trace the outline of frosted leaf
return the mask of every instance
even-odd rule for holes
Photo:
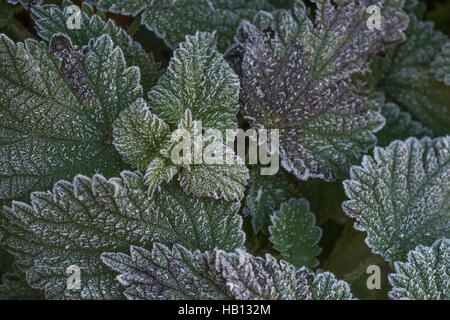
[[[420,245],[408,253],[407,262],[394,262],[395,272],[389,275],[389,280],[393,288],[389,293],[390,299],[429,300],[450,300],[450,240],[443,238],[438,240],[430,247]]]
[[[121,111],[142,95],[142,89],[139,83],[139,71],[136,67],[127,68],[121,49],[114,46],[110,37],[105,35],[93,42],[88,53],[84,56],[72,50],[69,39],[62,35],[55,36],[53,51],[55,55],[50,53],[47,46],[33,40],[28,40],[24,43],[15,43],[4,35],[0,35],[0,85],[3,89],[0,94],[0,174],[1,178],[0,191],[0,200],[24,198],[33,190],[44,190],[60,179],[71,179],[78,173],[93,174],[99,171],[108,176],[113,176],[123,169],[124,165],[119,155],[111,145],[112,123]],[[67,72],[70,68],[74,73]]]
[[[420,123],[411,119],[411,115],[407,112],[400,111],[400,108],[395,103],[389,102],[384,102],[384,98],[383,96],[380,102],[381,106],[381,113],[386,120],[386,124],[376,135],[378,140],[377,142],[377,146],[384,147],[389,145],[393,140],[403,140],[412,137],[421,138],[425,136],[432,136],[433,134],[431,130]]]
[[[276,175],[261,175],[258,168],[250,170],[250,186],[247,194],[245,207],[244,208],[244,214],[252,216],[252,222],[253,230],[257,233],[261,231],[265,233],[268,233],[268,228],[271,223],[270,217],[275,210],[279,209],[280,205],[291,198],[299,196],[300,192],[298,187],[293,183],[289,181],[289,177],[284,170],[280,169]]]
[[[299,270],[283,261],[277,262],[275,258],[269,255],[264,259],[252,256],[246,252],[241,250],[231,253],[216,249],[211,252],[202,253],[198,251],[192,252],[179,245],[175,245],[172,251],[162,244],[156,244],[151,252],[141,248],[131,247],[131,256],[119,253],[103,253],[102,258],[105,263],[120,274],[117,278],[121,284],[125,286],[125,295],[130,299],[234,299],[243,300],[266,299],[279,299],[286,300],[311,298],[310,286],[311,276],[304,268]]]
[[[450,206],[449,202],[450,186],[450,136],[433,139],[427,138],[420,139],[411,138],[404,141],[395,141],[385,148],[375,148],[373,157],[365,155],[361,166],[352,167],[349,180],[344,181],[345,193],[350,200],[343,203],[343,208],[346,214],[356,219],[354,227],[358,230],[367,232],[366,242],[373,252],[382,255],[388,262],[402,261],[406,258],[406,254],[418,244],[430,245],[437,239],[448,233],[450,229]]]
[[[312,286],[312,291],[314,299],[319,300],[354,300],[349,284],[342,280],[337,280],[333,273],[327,272],[319,273],[315,276]]]
[[[220,129],[234,129],[237,124],[236,115],[238,111],[239,80],[222,56],[216,49],[214,34],[197,32],[194,36],[187,36],[185,40],[175,52],[166,74],[159,80],[159,84],[148,94],[151,111],[169,123],[177,124],[185,115],[186,109],[190,110],[194,119],[201,121],[204,128]]]
[[[141,23],[158,36],[163,39],[168,46],[174,50],[180,42],[184,41],[186,35],[194,35],[197,31],[210,32],[217,31],[218,37],[218,48],[222,53],[232,44],[235,31],[239,24],[244,19],[251,20],[256,13],[260,10],[271,9],[266,0],[150,0],[129,1],[125,0],[100,0],[98,1],[88,1],[96,4],[99,9],[122,14],[134,16],[141,12],[142,16]]]
[[[159,156],[159,152],[168,142],[170,138],[170,130],[168,125],[161,119],[151,113],[144,99],[138,99],[128,108],[123,111],[113,124],[113,144],[126,162],[142,170],[146,168],[152,160]]]
[[[152,55],[149,55],[139,43],[135,41],[121,28],[111,19],[105,21],[98,15],[93,13],[93,8],[84,3],[80,15],[80,29],[69,29],[67,26],[67,20],[69,16],[67,9],[73,3],[69,1],[64,1],[61,8],[52,4],[33,7],[31,11],[33,19],[36,24],[38,35],[44,40],[49,41],[54,34],[61,33],[66,34],[72,41],[72,43],[80,49],[88,45],[91,39],[95,39],[104,34],[108,34],[111,38],[115,46],[119,46],[122,50],[128,66],[139,66],[141,73],[141,82],[145,91],[150,90],[156,83],[161,74],[160,65],[156,63]]]
[[[175,153],[174,147],[187,141],[188,163],[181,162],[177,164],[182,168],[179,178],[180,184],[185,192],[189,194],[193,194],[198,197],[211,197],[217,199],[222,198],[226,200],[241,200],[243,199],[249,175],[248,170],[243,161],[236,156],[233,150],[226,147],[222,141],[213,136],[202,135],[201,128],[201,122],[193,120],[191,111],[187,109],[184,117],[178,125],[178,130],[172,133],[171,140],[161,152],[166,157],[168,162],[173,163],[172,153]],[[229,164],[225,162],[227,158],[231,158],[234,162]]]
[[[183,170],[180,179],[180,183],[186,193],[192,193],[196,196],[201,197],[207,196],[217,199],[222,198],[226,200],[240,200],[243,198],[247,181],[249,177],[247,168],[243,165],[237,165],[217,164],[211,165],[206,164],[202,165],[193,165]]]
[[[76,176],[73,183],[61,181],[55,184],[52,192],[35,192],[31,194],[32,202],[31,206],[21,202],[13,202],[12,209],[5,207],[3,217],[0,221],[0,243],[16,257],[16,264],[20,271],[26,273],[27,282],[34,288],[44,290],[47,299],[116,299],[121,297],[121,291],[114,280],[114,275],[101,263],[100,256],[102,252],[119,252],[128,251],[130,244],[151,248],[153,242],[160,242],[169,246],[178,243],[192,250],[198,249],[204,251],[219,248],[231,250],[243,247],[244,235],[241,229],[242,221],[238,214],[239,204],[205,198],[201,199],[188,196],[180,190],[178,184],[168,184],[161,187],[161,191],[151,199],[147,195],[147,189],[140,175],[129,172],[122,172],[121,177],[108,180],[97,174],[91,179],[80,175]],[[67,277],[66,268],[72,265],[80,267],[82,275],[81,290],[67,290]]]
[[[303,199],[298,199],[292,198],[289,201],[282,203],[280,209],[271,216],[272,224],[269,228],[270,235],[270,239],[274,246],[274,248],[282,254],[283,258],[292,264],[299,267],[301,266],[314,267],[320,263],[315,257],[321,252],[321,248],[317,246],[322,234],[322,230],[314,224],[316,220],[314,213],[309,211],[309,204],[307,200]]]
[[[450,41],[448,41],[442,46],[442,50],[435,58],[431,65],[431,67],[437,78],[442,81],[448,86],[450,86]]]
[[[373,72],[380,74],[378,79],[381,83],[389,100],[395,102],[400,108],[409,112],[413,118],[419,121],[424,125],[432,129],[435,135],[444,135],[449,133],[450,113],[450,87],[443,82],[436,79],[433,66],[435,62],[438,66],[445,61],[445,54],[440,52],[444,44],[448,43],[448,37],[439,31],[433,29],[433,24],[429,22],[418,21],[415,16],[410,16],[410,23],[406,32],[407,40],[387,51],[386,58],[377,58],[372,66]],[[437,77],[444,81],[445,69],[441,69],[443,73],[438,73]]]
[[[317,1],[316,20],[314,25],[308,18],[305,6],[301,1],[296,1],[291,12],[279,10],[272,14],[264,13],[255,18],[255,25],[243,23],[238,31],[239,45],[229,52],[229,57],[235,69],[241,76],[241,110],[245,118],[255,125],[261,125],[269,129],[277,127],[280,131],[280,147],[281,163],[286,170],[293,173],[300,179],[307,180],[310,176],[331,180],[346,176],[351,165],[359,162],[361,155],[376,143],[374,133],[383,127],[384,119],[376,109],[372,109],[365,98],[357,93],[358,88],[352,84],[352,75],[365,69],[369,59],[382,50],[389,44],[402,40],[407,18],[401,10],[387,6],[383,8],[383,30],[368,30],[366,23],[367,17],[366,8],[350,0],[344,4],[332,4],[328,1]]]
[[[124,294],[130,300],[175,299],[190,299],[201,300],[205,299],[270,300],[350,299],[349,285],[342,281],[337,281],[332,274],[328,273],[317,276],[309,272],[304,268],[299,269],[282,260],[278,261],[268,253],[264,259],[260,257],[255,257],[244,251],[239,249],[234,252],[227,252],[217,249],[203,253],[197,249],[194,253],[180,245],[175,245],[172,250],[161,244],[155,244],[151,252],[144,249],[132,246],[130,250],[131,255],[120,253],[102,253],[102,261],[112,269],[120,273],[116,278],[125,288]]]
[[[175,175],[179,173],[180,167],[174,165],[168,160],[160,157],[156,157],[149,164],[146,169],[144,178],[145,184],[149,186],[148,194],[152,197],[155,191],[160,189],[160,186],[163,181],[170,182]]]

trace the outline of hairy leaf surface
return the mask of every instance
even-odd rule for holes
[[[156,244],[151,252],[141,248],[131,247],[131,255],[120,253],[103,253],[102,258],[104,263],[114,270],[120,273],[117,277],[120,283],[126,287],[125,294],[128,299],[146,300],[151,299],[229,299],[248,300],[263,299],[296,300],[315,299],[312,285],[317,286],[313,275],[304,268],[298,269],[284,261],[278,261],[270,255],[266,255],[265,259],[253,256],[241,250],[231,253],[216,249],[211,252],[202,253],[198,251],[192,252],[179,245],[174,246],[172,250],[161,244]],[[333,296],[331,292],[326,293],[321,290],[333,290],[339,286],[320,286],[320,290],[315,290],[317,297],[329,298]]]
[[[304,180],[315,176],[329,181],[347,175],[351,165],[358,162],[362,154],[375,144],[377,138],[372,134],[383,126],[384,120],[377,110],[372,108],[351,81],[352,75],[363,70],[371,57],[381,51],[389,44],[402,40],[407,18],[400,9],[387,6],[383,9],[383,30],[368,30],[366,23],[367,17],[366,8],[351,1],[345,2],[315,1],[317,6],[315,23],[309,20],[305,4],[297,0],[291,12],[280,10],[273,13],[260,13],[255,19],[255,25],[245,22],[239,29],[237,39],[240,43],[229,54],[231,62],[242,78],[241,109],[245,118],[255,125],[263,126],[269,129],[276,128],[280,130],[280,152],[283,168]]]
[[[114,46],[111,39],[107,34],[102,36],[94,42],[85,56],[75,51],[70,41],[66,36],[59,34],[52,38],[50,52],[46,45],[32,40],[16,44],[4,35],[0,35],[0,85],[3,89],[0,96],[0,174],[1,178],[0,199],[16,199],[27,196],[32,190],[46,190],[60,179],[72,179],[77,173],[90,174],[100,171],[107,176],[115,175],[123,169],[124,165],[119,155],[112,147],[112,122],[120,112],[142,95],[142,89],[139,83],[139,71],[136,67],[127,68],[121,49]]]
[[[420,245],[408,253],[407,262],[395,262],[395,273],[389,274],[389,280],[393,288],[389,295],[393,299],[431,300],[450,300],[450,239],[443,238],[436,241],[431,247],[427,247]]]
[[[371,247],[373,252],[382,255],[388,262],[403,261],[408,251],[413,249],[419,244],[430,245],[437,239],[447,234],[450,229],[450,136],[433,139],[427,138],[420,139],[410,138],[405,141],[395,141],[385,148],[375,148],[374,157],[365,156],[361,166],[354,166],[351,170],[350,179],[344,182],[346,193],[350,200],[343,203],[343,208],[346,214],[356,219],[355,228],[367,232],[366,242]]]
[[[44,40],[49,41],[54,34],[63,33],[67,35],[72,41],[72,43],[80,49],[88,45],[91,39],[95,39],[104,34],[108,34],[111,38],[115,46],[119,46],[122,49],[127,65],[139,67],[141,72],[141,82],[145,91],[150,90],[156,83],[161,74],[160,64],[156,63],[152,55],[149,55],[139,43],[135,41],[121,28],[111,19],[105,21],[97,14],[93,14],[93,9],[85,3],[80,13],[80,28],[68,29],[67,22],[69,15],[67,9],[73,4],[69,1],[64,2],[61,8],[56,5],[46,5],[33,7],[31,11],[34,20],[36,24],[38,35]]]
[[[214,34],[198,32],[192,36],[187,36],[185,40],[175,52],[166,74],[160,79],[158,85],[148,94],[151,111],[169,123],[176,124],[185,117],[185,113],[188,108],[194,120],[202,121],[202,127],[222,130],[235,128],[237,124],[236,115],[238,111],[239,85],[239,79],[216,48],[216,42]]]
[[[314,213],[309,211],[309,204],[307,200],[303,199],[297,199],[293,198],[286,202],[282,203],[280,209],[273,214],[271,218],[273,224],[268,228],[271,235],[270,239],[274,245],[274,248],[279,251],[286,260],[292,264],[299,267],[303,266],[312,267],[318,266],[319,262],[315,257],[321,252],[321,248],[317,246],[322,234],[322,230],[315,225],[316,219]]]
[[[241,218],[236,214],[240,204],[186,196],[175,183],[163,186],[153,199],[148,198],[142,176],[129,172],[123,172],[120,178],[105,179],[102,175],[96,175],[91,179],[81,175],[76,176],[73,183],[61,181],[55,185],[52,192],[35,192],[31,194],[32,205],[14,201],[11,209],[5,207],[5,215],[0,226],[0,242],[8,251],[16,256],[16,264],[21,271],[26,272],[27,282],[34,288],[44,290],[48,299],[116,299],[121,297],[121,292],[114,282],[114,275],[101,263],[100,256],[102,252],[115,252],[127,250],[131,244],[151,248],[154,240],[170,246],[179,243],[190,249],[209,250],[216,248],[231,250],[242,247],[244,238],[241,228]],[[66,268],[74,264],[81,268],[82,276],[81,290],[67,290],[67,279]]]
[[[222,53],[232,44],[235,31],[239,24],[244,19],[251,20],[258,11],[271,9],[266,0],[150,0],[129,1],[127,0],[99,0],[90,2],[95,2],[98,8],[109,11],[126,15],[136,15],[142,12],[142,17],[141,22],[150,30],[154,31],[170,48],[174,49],[180,42],[184,41],[186,35],[190,35],[194,34],[198,31],[210,32],[217,31],[218,35],[218,48]]]

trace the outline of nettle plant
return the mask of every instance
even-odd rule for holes
[[[413,0],[360,1],[172,0],[105,0],[52,4],[24,0],[1,2],[3,21],[10,21],[21,4],[33,18],[39,39],[16,39],[0,34],[0,240],[2,261],[12,262],[13,268],[3,268],[0,298],[105,299],[355,299],[352,289],[374,257],[387,270],[389,282],[383,284],[392,299],[450,299],[450,135],[450,39],[421,18],[423,11]],[[223,132],[240,128],[279,130],[279,152],[274,154],[274,143],[258,147],[280,157],[281,168],[276,175],[261,175],[261,164],[248,164],[246,157],[235,163],[175,162],[171,154],[185,135],[212,129]],[[132,36],[142,24],[142,32],[160,37],[174,54],[162,65]],[[198,142],[212,150],[235,157],[234,149],[212,139]],[[104,14],[109,12],[135,18],[127,31]],[[366,259],[351,255],[357,245],[370,248]],[[341,262],[358,267],[345,277],[337,267]],[[184,151],[199,147],[195,140]],[[363,231],[364,244],[355,230]],[[369,24],[378,18],[379,26]]]

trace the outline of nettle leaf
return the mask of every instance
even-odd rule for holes
[[[102,258],[103,262],[114,270],[120,273],[117,277],[118,281],[126,288],[124,294],[129,299],[145,300],[150,299],[227,299],[250,300],[258,299],[301,300],[316,298],[313,292],[314,275],[310,273],[304,268],[298,269],[284,261],[279,262],[270,255],[266,255],[265,259],[253,256],[246,252],[241,250],[231,253],[216,249],[211,252],[202,253],[198,251],[192,252],[179,245],[175,245],[172,250],[161,244],[155,244],[151,252],[141,248],[131,247],[131,256],[121,253],[103,253]],[[328,293],[328,298],[334,294]],[[322,292],[323,298],[327,295]]]
[[[102,252],[123,252],[133,245],[151,248],[154,240],[170,246],[178,243],[192,250],[198,249],[203,251],[218,248],[232,250],[243,247],[244,235],[241,229],[242,220],[238,214],[239,204],[211,199],[190,197],[183,193],[177,184],[165,184],[152,200],[147,196],[146,187],[141,176],[131,172],[122,172],[121,177],[108,180],[97,174],[91,179],[80,175],[76,176],[73,183],[61,181],[55,184],[52,192],[34,192],[31,196],[32,202],[31,206],[21,202],[13,202],[12,208],[4,207],[4,215],[0,225],[0,242],[8,251],[16,256],[16,266],[26,274],[27,282],[35,289],[45,290],[46,299],[116,299],[122,297],[121,291],[114,280],[114,274],[101,263],[100,256]],[[81,290],[68,290],[66,285],[68,275],[65,270],[73,264],[81,269]]]
[[[323,272],[316,275],[312,285],[312,293],[316,300],[351,300],[355,299],[352,294],[349,284],[342,280],[337,280],[333,273],[327,272]]]
[[[414,137],[421,138],[425,136],[433,136],[433,131],[416,121],[414,121],[409,113],[401,111],[399,107],[395,103],[389,102],[384,102],[384,96],[380,102],[381,106],[381,113],[386,120],[386,124],[376,135],[378,141],[376,146],[384,147],[389,145],[393,140],[404,140],[410,137]]]
[[[420,245],[408,253],[407,262],[395,262],[395,273],[389,274],[389,280],[393,288],[389,293],[391,299],[433,300],[450,300],[450,239],[443,238],[438,240],[430,247]]]
[[[119,155],[112,147],[112,122],[120,112],[142,95],[142,89],[139,83],[139,71],[136,67],[127,68],[121,49],[114,46],[111,39],[107,34],[102,36],[94,42],[85,56],[75,51],[70,41],[66,36],[59,34],[53,37],[49,49],[42,43],[31,40],[16,44],[4,35],[0,35],[0,85],[3,89],[0,98],[0,150],[1,158],[0,173],[1,179],[0,198],[4,200],[26,197],[32,190],[44,190],[60,179],[72,179],[77,173],[90,174],[100,171],[107,176],[113,176],[123,169],[124,165]]]
[[[221,130],[234,129],[237,125],[236,115],[239,109],[238,104],[240,84],[238,76],[233,71],[216,48],[216,40],[214,34],[198,32],[193,36],[188,36],[175,52],[165,75],[160,79],[158,85],[148,94],[150,109],[157,115],[169,123],[176,124],[185,117],[185,113],[188,108],[194,120],[202,121],[202,127]]]
[[[292,11],[277,10],[273,14],[261,13],[255,20],[255,25],[243,23],[238,32],[239,45],[229,52],[230,61],[241,76],[241,110],[245,118],[255,125],[261,125],[268,129],[275,128],[280,130],[280,152],[283,168],[304,180],[315,177],[331,180],[347,176],[351,165],[359,162],[361,155],[376,143],[375,132],[382,128],[384,121],[378,110],[368,103],[367,98],[358,94],[358,88],[352,84],[352,75],[363,70],[370,58],[390,44],[402,40],[407,18],[401,10],[387,6],[383,9],[383,30],[368,30],[366,8],[351,1],[334,3],[327,1],[317,1],[316,19],[315,24],[308,19],[306,6],[300,1],[296,1]]]
[[[377,72],[381,77],[381,82],[388,99],[398,104],[400,108],[409,112],[414,118],[433,130],[435,135],[444,135],[449,132],[450,114],[450,109],[448,101],[450,101],[450,87],[444,83],[447,72],[445,68],[446,64],[445,53],[441,48],[447,49],[448,37],[442,33],[433,29],[433,24],[429,22],[418,21],[415,16],[410,16],[410,23],[406,32],[407,40],[388,51],[385,59],[376,58],[372,68],[381,68]],[[437,67],[442,68],[438,72]]]
[[[450,86],[450,42],[446,42],[442,47],[441,51],[435,58],[431,65],[431,67],[437,78],[438,79],[442,81],[448,86]]]
[[[245,19],[251,20],[256,13],[260,10],[270,10],[271,6],[264,0],[147,0],[132,1],[120,0],[99,0],[90,2],[95,4],[99,9],[121,14],[134,16],[140,13],[142,14],[141,23],[158,36],[163,39],[168,46],[174,50],[180,42],[184,41],[186,35],[191,35],[198,31],[210,32],[217,31],[218,35],[218,48],[223,53],[233,42],[235,31],[241,21]]]
[[[420,140],[413,138],[408,139],[404,142],[400,141],[395,141],[385,148],[375,148],[373,157],[365,155],[361,166],[352,167],[349,180],[344,182],[345,191],[350,200],[343,203],[343,208],[346,214],[356,219],[354,227],[358,230],[367,232],[366,242],[374,253],[382,255],[388,262],[402,261],[406,258],[406,254],[418,244],[430,245],[437,239],[447,234],[450,229],[450,205],[449,201],[450,187],[450,136],[432,139],[426,137]]]
[[[280,209],[271,216],[272,224],[269,228],[270,235],[270,239],[273,244],[275,249],[278,250],[287,261],[296,266],[301,266],[314,267],[320,263],[315,257],[321,252],[321,248],[317,246],[322,234],[322,230],[315,225],[316,219],[314,213],[309,211],[309,204],[307,200],[303,199],[297,199],[293,198],[283,204],[282,202]]]
[[[284,170],[280,169],[276,175],[261,175],[258,170],[258,167],[250,170],[250,184],[247,195],[243,214],[252,216],[252,225],[255,233],[261,232],[268,233],[268,228],[271,223],[270,218],[274,211],[278,209],[283,202],[300,195],[300,190],[295,184],[289,181],[288,175]]]
[[[155,61],[152,55],[147,53],[141,45],[141,44],[134,40],[121,28],[111,19],[105,21],[98,15],[93,13],[93,9],[89,5],[85,4],[80,12],[80,29],[74,28],[70,29],[67,22],[70,16],[68,9],[73,3],[65,0],[61,8],[56,5],[46,5],[33,7],[31,11],[34,22],[35,21],[38,34],[44,40],[49,41],[54,34],[61,33],[65,34],[71,39],[72,43],[80,49],[88,45],[91,39],[95,39],[106,33],[110,36],[115,46],[119,46],[122,49],[127,65],[139,67],[141,72],[141,82],[143,87],[146,92],[152,88],[157,82],[162,73],[160,64]]]
[[[149,193],[153,194],[163,180],[169,181],[182,169],[179,176],[180,184],[186,192],[202,197],[222,198],[228,200],[239,200],[243,198],[248,178],[248,170],[243,162],[238,160],[234,153],[225,148],[223,133],[228,129],[234,130],[237,124],[236,115],[238,109],[239,79],[215,48],[215,39],[213,34],[197,32],[195,36],[188,36],[175,53],[167,72],[160,80],[158,85],[149,94],[149,105],[142,99],[123,112],[114,124],[114,145],[128,163],[142,170],[146,168],[146,180],[149,185]],[[190,161],[179,163],[173,159],[174,148],[187,142],[187,151],[193,154],[195,158],[185,155]],[[217,130],[223,140],[217,141],[203,138],[202,128]],[[217,158],[214,162],[206,162],[205,153],[208,148],[215,154],[223,154],[221,161]],[[233,164],[225,162],[228,153],[233,155]],[[169,125],[178,124],[178,129],[170,134]],[[200,152],[194,151],[200,146]],[[199,134],[201,141],[196,140]]]

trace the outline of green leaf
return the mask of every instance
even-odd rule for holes
[[[168,125],[162,120],[150,112],[144,99],[139,99],[126,109],[120,114],[119,118],[114,121],[113,128],[114,146],[126,162],[142,170],[146,168],[159,154],[159,152],[169,141],[171,133]]]
[[[384,147],[389,145],[393,140],[404,140],[410,137],[414,137],[421,138],[425,136],[433,136],[432,131],[417,121],[412,120],[411,115],[407,112],[400,111],[400,108],[395,103],[382,101],[381,104],[381,113],[386,120],[385,126],[376,134],[377,140],[378,138],[377,146]]]
[[[4,35],[0,35],[0,85],[3,89],[0,98],[0,152],[1,156],[0,175],[0,199],[5,200],[26,198],[32,190],[46,190],[60,179],[72,179],[77,173],[90,174],[100,171],[107,176],[114,176],[123,169],[124,165],[119,155],[112,147],[112,122],[120,112],[142,95],[142,89],[139,83],[139,71],[136,67],[127,68],[121,49],[114,46],[110,37],[105,35],[93,42],[88,53],[84,56],[75,51],[69,39],[63,35],[57,35],[52,38],[50,52],[46,45],[32,40],[16,44]]]
[[[34,22],[35,21],[38,34],[44,40],[49,41],[55,33],[65,33],[72,41],[72,43],[80,49],[88,45],[91,39],[95,39],[106,33],[110,36],[115,46],[119,46],[122,50],[128,66],[139,66],[141,73],[141,82],[143,87],[146,92],[152,88],[157,82],[162,73],[159,63],[155,62],[153,56],[147,53],[144,49],[138,42],[133,40],[130,36],[111,19],[105,21],[98,15],[93,13],[93,9],[85,3],[80,13],[80,29],[69,29],[67,25],[67,21],[70,16],[67,9],[73,3],[65,0],[61,8],[56,5],[45,5],[33,7],[31,11]]]
[[[427,138],[420,139],[411,138],[404,141],[395,141],[385,148],[375,148],[373,157],[365,155],[361,166],[354,166],[351,170],[350,179],[344,182],[346,193],[350,200],[343,203],[343,208],[346,214],[356,219],[354,227],[358,230],[367,232],[366,242],[374,253],[382,255],[389,262],[401,261],[405,259],[407,253],[419,244],[430,245],[437,239],[448,233],[450,226],[450,206],[449,202],[450,182],[450,136],[433,139]]]
[[[251,20],[256,13],[260,10],[270,10],[271,7],[266,0],[174,0],[170,1],[164,0],[141,0],[137,1],[117,0],[99,0],[94,1],[99,9],[122,14],[135,16],[140,13],[142,14],[142,23],[150,30],[156,33],[157,36],[163,39],[168,46],[174,50],[180,42],[184,41],[186,35],[194,35],[197,31],[210,32],[217,31],[218,35],[218,48],[223,53],[233,42],[235,31],[241,21],[245,19]]]
[[[342,280],[337,280],[333,273],[328,272],[318,273],[315,277],[312,286],[312,292],[315,300],[354,300],[353,296],[350,290],[351,290],[349,284]]]
[[[187,36],[185,40],[175,52],[165,75],[159,80],[159,84],[148,94],[150,110],[168,123],[176,124],[184,118],[187,108],[191,111],[193,119],[202,121],[202,127],[221,130],[234,129],[237,124],[236,115],[238,111],[239,83],[239,78],[232,70],[222,56],[216,49],[216,41],[213,34],[197,32],[194,36]]]
[[[420,245],[408,253],[407,262],[395,262],[395,273],[389,274],[389,280],[393,288],[389,295],[393,299],[426,300],[450,300],[450,272],[449,268],[450,262],[450,239],[443,238],[438,240],[430,247]]]
[[[322,230],[315,225],[315,214],[309,211],[309,204],[307,200],[303,199],[297,199],[293,198],[286,202],[282,203],[280,209],[273,214],[271,218],[273,224],[268,228],[271,235],[270,239],[274,245],[274,248],[279,251],[288,262],[298,267],[302,266],[313,267],[317,266],[320,262],[315,257],[321,252],[321,248],[317,246],[322,234]]]
[[[180,171],[180,167],[174,165],[168,160],[160,157],[156,157],[149,164],[146,169],[144,178],[145,184],[149,186],[149,194],[151,197],[158,188],[159,191],[160,186],[163,181],[167,182],[167,183],[171,181],[174,176]]]
[[[442,50],[441,51],[435,58],[431,66],[432,69],[435,74],[436,78],[442,81],[448,86],[450,86],[450,41],[449,41],[442,46]]]
[[[257,233],[261,231],[268,234],[268,228],[271,223],[270,218],[274,211],[278,209],[283,202],[300,195],[300,190],[295,184],[289,181],[288,175],[284,170],[280,169],[276,175],[262,175],[258,172],[259,168],[250,169],[250,186],[247,194],[245,207],[244,208],[244,214],[252,216],[252,224],[254,232]]]
[[[445,53],[441,53],[441,48],[449,41],[447,36],[438,31],[433,29],[433,24],[429,22],[418,21],[415,16],[410,16],[410,23],[406,32],[408,40],[387,51],[385,59],[376,60],[375,64],[382,68],[381,77],[381,85],[384,89],[388,99],[396,103],[400,108],[409,112],[413,117],[424,125],[432,129],[435,135],[444,135],[449,132],[450,114],[450,87],[438,80],[433,72],[437,72],[438,79],[445,80],[446,72],[444,68],[440,71],[435,70],[437,66],[446,64],[445,59]]]
[[[238,31],[239,45],[228,54],[235,69],[241,76],[241,110],[245,118],[252,124],[262,125],[268,129],[276,128],[280,130],[280,153],[282,166],[300,179],[306,180],[311,177],[322,178],[328,181],[347,176],[350,166],[359,162],[362,155],[376,144],[374,133],[384,125],[384,118],[368,103],[367,98],[358,94],[358,89],[352,82],[352,75],[364,70],[370,59],[389,44],[397,42],[404,38],[402,31],[407,23],[407,18],[401,10],[387,6],[383,9],[383,30],[368,30],[366,22],[368,17],[365,8],[352,1],[333,3],[317,0],[316,21],[315,25],[308,19],[305,4],[297,0],[292,11],[278,10],[272,14],[262,13],[254,19],[256,26],[249,23],[243,23]]]
[[[120,178],[105,179],[102,175],[96,175],[91,179],[80,175],[76,176],[73,183],[61,181],[55,184],[52,192],[35,192],[31,194],[32,202],[31,206],[20,202],[13,202],[12,208],[4,208],[6,218],[0,219],[0,242],[8,251],[16,256],[16,264],[20,271],[26,273],[27,282],[35,289],[45,290],[46,299],[117,299],[122,297],[121,291],[114,282],[114,275],[101,263],[100,256],[102,252],[123,252],[133,245],[151,248],[154,241],[161,242],[169,246],[179,243],[192,250],[198,249],[204,251],[216,248],[231,250],[243,247],[244,235],[241,230],[242,220],[238,214],[239,204],[205,198],[201,199],[188,196],[174,183],[162,186],[161,191],[151,199],[147,196],[146,187],[140,175],[129,172],[123,172]],[[66,268],[76,264],[81,270],[81,290],[68,290]]]
[[[230,253],[216,249],[211,252],[202,253],[198,251],[192,252],[179,245],[175,245],[172,250],[161,244],[155,244],[151,253],[143,248],[131,247],[131,256],[121,253],[103,253],[102,258],[103,262],[111,268],[120,273],[116,279],[126,288],[124,293],[127,298],[135,300],[162,299],[227,299],[250,300],[260,299],[271,300],[300,300],[317,298],[312,293],[312,282],[316,283],[314,275],[309,273],[305,268],[298,269],[284,261],[279,262],[268,254],[265,258],[255,257],[244,251],[240,250]],[[320,290],[314,289],[315,293],[320,297],[331,298],[344,295],[322,291],[326,290],[341,290],[340,286],[326,287],[321,285]]]

